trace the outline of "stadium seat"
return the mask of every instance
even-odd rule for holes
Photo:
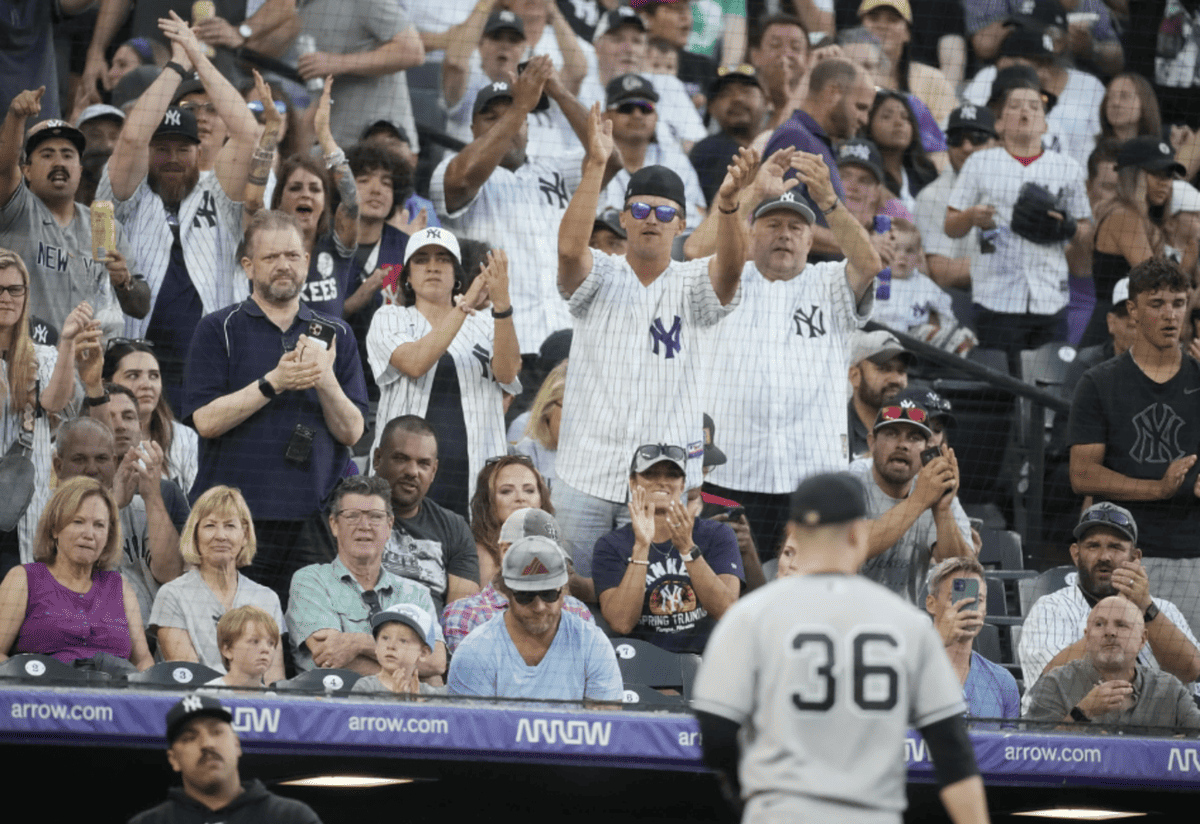
[[[179,661],[160,662],[144,671],[128,676],[127,681],[133,683],[171,687],[179,689],[191,689],[220,677],[221,673],[207,666],[195,662]]]
[[[997,530],[984,527],[980,532],[982,547],[978,557],[979,562],[986,570],[1019,571],[1024,569],[1024,560],[1020,535],[1016,532],[1008,530]]]
[[[319,668],[300,674],[293,678],[275,682],[271,689],[282,692],[305,692],[344,696],[348,695],[356,682],[360,679],[361,675],[348,669],[323,669]]]
[[[26,681],[41,681],[48,684],[59,683],[78,685],[82,684],[107,685],[111,682],[111,677],[108,673],[94,670],[79,669],[63,663],[50,656],[23,652],[0,663],[0,680],[11,679]]]
[[[642,684],[658,689],[667,688],[677,690],[685,694],[690,691],[690,678],[686,681],[689,689],[685,690],[684,666],[682,660],[688,654],[678,654],[667,651],[645,641],[620,637],[611,639],[621,672],[623,681],[628,684]],[[699,656],[689,656],[697,660]]]
[[[650,710],[660,710],[667,709],[684,710],[685,701],[682,696],[664,694],[653,688],[642,684],[624,683],[624,708],[635,710],[641,709]]]
[[[1064,565],[1053,568],[1042,573],[1036,580],[1033,588],[1029,596],[1029,601],[1027,605],[1023,605],[1023,613],[1028,615],[1028,611],[1040,597],[1069,585],[1073,585],[1077,579],[1077,572],[1074,565]]]
[[[1007,663],[1003,660],[1000,641],[999,628],[990,624],[984,624],[974,643],[974,650],[987,660],[997,664]]]

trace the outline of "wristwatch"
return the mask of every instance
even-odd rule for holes
[[[243,36],[244,41],[248,41],[253,35],[253,31],[247,23],[243,23],[238,26],[237,32],[242,38]]]
[[[258,380],[258,389],[267,400],[274,399],[277,395],[277,391],[271,383],[264,377]]]
[[[685,563],[697,560],[701,557],[701,551],[697,545],[694,544],[685,552],[680,553],[682,559]]]
[[[1156,604],[1152,601],[1151,603],[1145,611],[1143,617],[1145,625],[1154,620],[1160,613],[1160,611]]]
[[[1077,706],[1072,707],[1069,713],[1070,717],[1077,722],[1086,723],[1090,723],[1091,719],[1083,713],[1081,709]]]

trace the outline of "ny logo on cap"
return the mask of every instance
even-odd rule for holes
[[[493,92],[499,92],[508,91],[509,89],[507,82],[503,81],[499,81],[493,83],[491,87]]]
[[[1036,4],[1035,0],[1023,0],[1020,6],[1020,13],[1023,15],[1031,15],[1036,8]]]
[[[542,575],[549,574],[549,570],[542,562],[539,558],[535,557],[521,572],[521,576]]]
[[[779,202],[783,203],[784,202],[791,203],[796,201],[795,195],[790,191],[782,194],[779,198]]]
[[[428,237],[434,239],[442,240],[441,229],[434,227],[432,228],[428,228],[426,231]]]
[[[631,75],[623,78],[622,85],[623,89],[627,91],[632,91],[641,88],[643,84],[643,82],[641,78],[635,75]]]
[[[499,20],[510,23],[515,21],[516,18],[514,13],[508,10],[504,10],[499,13]]]
[[[181,113],[177,110],[170,110],[165,113],[163,120],[163,125],[168,125],[177,126],[181,125]]]
[[[975,106],[971,105],[963,105],[960,110],[960,118],[968,120],[973,120],[977,119],[977,111]]]
[[[842,145],[840,154],[842,158],[852,157],[869,162],[870,158],[869,148],[865,145],[861,144],[856,144],[852,145]]]
[[[202,707],[201,699],[197,696],[188,696],[182,700],[183,709],[187,712],[194,712],[199,711]]]
[[[905,399],[900,401],[899,405],[903,408],[916,408],[916,403],[909,399]]]
[[[67,127],[70,125],[64,121],[56,119],[52,119],[44,122],[43,128],[50,129]]]
[[[1161,154],[1166,155],[1170,155],[1170,149],[1166,143],[1160,141],[1158,148]]]

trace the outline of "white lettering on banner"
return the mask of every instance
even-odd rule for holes
[[[26,719],[113,722],[113,711],[110,706],[102,705],[71,705],[36,703],[13,703],[11,707],[11,717],[15,719]]]
[[[929,756],[926,742],[922,739],[916,739],[906,738],[905,743],[905,754],[907,763],[920,762],[929,762]]]
[[[432,734],[445,735],[449,733],[449,722],[445,719],[413,718],[399,718],[388,716],[350,716],[348,723],[348,729],[352,731],[364,731],[419,734]]]
[[[1167,767],[1168,771],[1172,771],[1177,770],[1183,772],[1187,772],[1200,771],[1200,752],[1195,749],[1188,749],[1173,747],[1170,752]]]
[[[585,743],[590,746],[608,746],[611,732],[611,722],[590,722],[579,720],[563,721],[562,719],[522,718],[519,722],[516,737],[517,742],[539,743],[543,741],[548,744],[561,743],[577,745]]]
[[[1045,746],[1010,746],[1005,748],[1004,756],[1006,760],[1013,761],[1017,760],[1030,761],[1057,761],[1083,763],[1101,763],[1103,759],[1102,752],[1099,748],[1085,748],[1064,746],[1060,748]]]
[[[678,742],[681,747],[697,747],[701,746],[701,733],[697,731],[683,731],[678,734]]]
[[[251,732],[260,733],[264,732],[277,733],[279,725],[280,712],[279,708],[262,708],[256,709],[252,707],[233,707],[234,716],[233,729],[238,732]]]

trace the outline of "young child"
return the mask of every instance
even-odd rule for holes
[[[206,686],[227,687],[250,691],[266,689],[264,676],[275,657],[280,636],[279,628],[274,619],[262,609],[251,605],[245,605],[226,612],[219,620],[217,626],[217,640],[223,663],[227,671],[225,676],[208,682]]]
[[[357,681],[351,691],[357,693],[391,693],[408,695],[443,694],[444,688],[433,687],[418,680],[418,665],[431,654],[435,640],[432,617],[424,610],[411,604],[400,604],[371,617],[371,624],[376,643],[376,656],[382,670],[376,675],[367,676]]]

